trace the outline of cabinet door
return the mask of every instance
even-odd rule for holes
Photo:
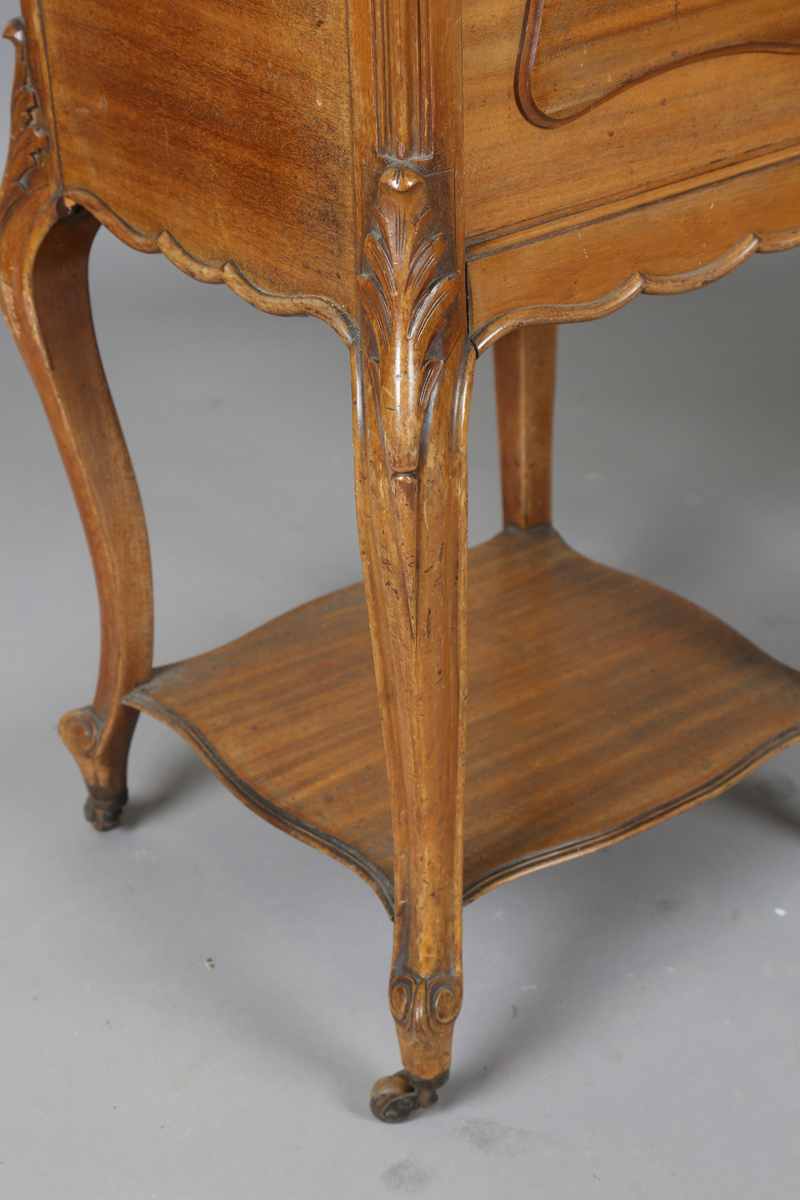
[[[694,60],[747,51],[797,52],[800,48],[800,3],[783,0],[617,0],[599,5],[595,0],[531,0],[525,18],[517,80],[518,96],[525,115],[536,124],[547,125],[574,119],[634,83]]]

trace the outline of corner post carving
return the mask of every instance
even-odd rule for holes
[[[452,1032],[462,1001],[461,953],[462,847],[466,684],[466,423],[475,353],[467,336],[464,242],[461,220],[461,151],[460,10],[446,0],[355,0],[374,36],[367,44],[358,15],[352,22],[357,154],[361,154],[359,260],[360,341],[353,349],[357,502],[360,538],[392,803],[394,846],[395,932],[389,998],[405,1071],[376,1083],[370,1105],[378,1118],[395,1122],[432,1103],[449,1073]],[[437,72],[430,72],[430,51],[437,46]]]
[[[6,25],[2,36],[13,43],[16,55],[15,73],[12,96],[9,151],[0,191],[0,230],[14,205],[27,195],[50,184],[50,135],[41,102],[41,82],[36,78],[25,23],[22,18],[15,18]]]
[[[432,398],[438,388],[449,348],[446,337],[452,322],[451,310],[461,291],[457,274],[440,274],[439,265],[447,250],[443,234],[430,234],[431,216],[425,179],[413,169],[402,164],[384,169],[377,184],[376,215],[379,232],[366,235],[364,253],[372,271],[359,277],[360,296],[375,355],[367,358],[370,389],[376,407],[394,515],[397,555],[411,638],[416,638],[417,610],[417,535],[419,483],[418,469],[423,424]]]
[[[375,124],[374,147],[380,156],[402,160],[409,157],[422,160],[431,158],[433,153],[433,133],[432,20],[436,19],[435,0],[416,0],[415,4],[404,0],[372,0],[372,40],[373,72],[372,89],[374,97]]]

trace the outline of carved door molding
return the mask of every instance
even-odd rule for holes
[[[792,0],[680,0],[615,0],[614,5],[598,5],[590,0],[528,0],[516,72],[516,95],[521,112],[531,123],[544,128],[558,127],[584,115],[621,92],[665,72],[717,56],[741,53],[800,53],[800,2]]]

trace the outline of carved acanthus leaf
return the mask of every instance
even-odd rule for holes
[[[416,625],[416,570],[418,494],[417,472],[424,418],[444,368],[447,349],[443,337],[449,321],[449,311],[459,294],[458,276],[439,274],[439,265],[448,248],[443,235],[430,236],[431,213],[428,204],[428,187],[421,175],[405,166],[384,170],[378,183],[377,202],[378,234],[367,235],[364,254],[373,272],[359,277],[361,299],[374,344],[367,364],[376,400],[385,457],[389,472],[398,558],[401,566],[413,637]]]
[[[14,42],[16,54],[16,67],[12,99],[9,153],[0,193],[0,225],[16,201],[46,182],[49,177],[48,159],[50,138],[32,71],[28,43],[22,18],[16,18],[7,24],[3,36]]]
[[[379,236],[367,235],[364,252],[373,272],[359,278],[361,298],[374,338],[378,361],[372,360],[379,386],[379,402],[387,464],[394,473],[409,473],[417,469],[421,431],[425,413],[443,367],[442,356],[430,353],[434,341],[446,324],[448,311],[460,291],[456,275],[436,278],[438,265],[447,249],[443,235],[429,236],[431,217],[426,183],[418,173],[404,166],[384,170],[378,183],[377,212]]]

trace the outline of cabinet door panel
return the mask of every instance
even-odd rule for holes
[[[575,118],[610,96],[640,80],[690,61],[743,50],[800,52],[800,3],[796,0],[656,0],[616,0],[612,3],[599,3],[595,0],[531,0],[525,19],[517,85],[521,105],[528,118],[541,125]]]

